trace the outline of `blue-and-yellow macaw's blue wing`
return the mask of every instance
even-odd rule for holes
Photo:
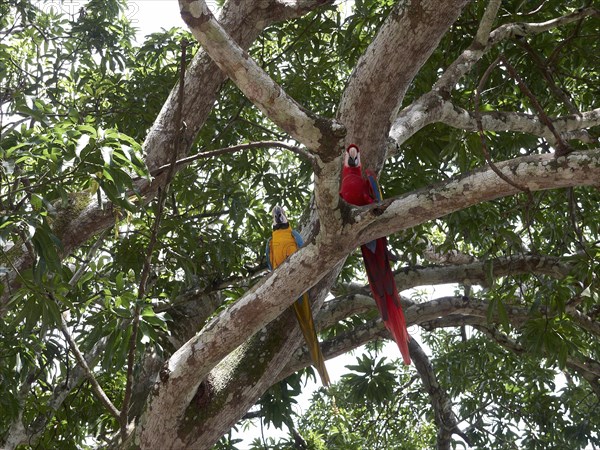
[[[292,231],[291,229],[292,235],[298,247],[299,248],[303,246],[304,244],[304,242],[302,236],[296,231],[292,229]]]
[[[266,248],[266,254],[267,264],[270,270],[274,270],[289,256],[299,248],[305,244],[301,235],[290,227],[282,207],[276,206],[273,211],[273,226],[272,237],[267,241]],[[330,382],[316,332],[308,295],[305,293],[292,305],[301,330],[307,344],[310,355],[324,385],[328,386]]]
[[[271,246],[272,238],[269,238],[266,243],[265,253],[266,257],[266,261],[269,271],[273,271],[273,267],[271,261]]]

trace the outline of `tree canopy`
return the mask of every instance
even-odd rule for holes
[[[77,12],[21,0],[0,3],[0,337],[0,442],[4,448],[236,449],[239,445],[229,431],[255,419],[289,430],[289,438],[253,443],[256,448],[362,449],[367,448],[587,448],[600,446],[600,190],[600,85],[599,10],[590,2],[498,0],[366,0],[337,4],[329,0],[229,0],[213,13],[203,0],[180,0],[182,27],[151,34],[139,45],[126,13],[127,0],[87,0]],[[412,333],[410,367],[382,351],[382,342],[390,338],[376,310],[356,248],[386,234],[396,257],[395,278],[400,291],[415,290],[401,301]],[[292,406],[314,369],[290,306],[308,290],[327,360],[366,345],[340,381],[315,393],[307,410],[299,414]],[[343,150],[353,142],[360,147],[364,165],[378,174],[385,200],[363,208],[350,206],[338,197]],[[280,204],[307,244],[273,272],[268,271],[263,248],[271,233],[271,208]],[[431,298],[421,294],[423,286],[453,284],[454,295]]]

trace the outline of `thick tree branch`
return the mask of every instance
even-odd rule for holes
[[[482,128],[486,131],[507,131],[527,133],[550,140],[554,137],[545,125],[536,116],[524,113],[495,111],[497,112],[482,112],[481,117]],[[551,120],[555,129],[567,139],[578,139],[588,143],[597,143],[598,139],[593,139],[587,132],[583,131],[587,128],[600,125],[600,108],[578,114],[555,118]],[[444,102],[441,107],[442,110],[439,115],[439,121],[453,127],[467,131],[477,131],[477,122],[474,113],[452,105],[448,102]]]
[[[481,47],[486,47],[488,39],[501,4],[501,0],[490,0],[480,22],[479,27],[473,42],[472,46]]]
[[[408,289],[419,286],[453,283],[458,283],[488,287],[494,282],[489,276],[498,277],[528,273],[534,273],[546,275],[556,278],[563,278],[572,270],[572,264],[562,262],[560,258],[549,256],[525,255],[521,257],[509,257],[477,261],[467,264],[447,266],[431,266],[411,268],[402,268],[396,271],[396,282],[400,290]]]
[[[572,13],[543,22],[535,23],[511,23],[502,25],[490,33],[488,45],[494,45],[505,39],[512,37],[524,37],[533,36],[561,26],[567,25],[588,17],[600,17],[600,9],[592,7],[585,7],[587,8],[577,9]]]
[[[216,20],[204,0],[180,0],[181,15],[192,32],[218,66],[258,108],[262,111],[275,123],[297,140],[316,152],[331,151],[339,137],[343,136],[344,130],[339,124],[316,118],[295,101],[276,83],[269,76],[231,37]]]
[[[201,385],[201,391],[211,393],[206,399],[206,409],[203,403],[194,405],[200,409],[194,416],[198,425],[197,427],[188,426],[189,431],[184,438],[188,448],[201,449],[209,449],[223,433],[223,429],[231,427],[242,418],[243,414],[254,405],[263,393],[279,379],[282,369],[289,361],[297,348],[304,342],[294,313],[288,308],[284,313],[226,357],[213,369],[207,378]],[[317,311],[328,292],[328,288],[336,277],[341,267],[334,270],[309,292],[313,311]],[[219,414],[213,414],[208,405],[219,404]],[[192,417],[188,415],[188,419],[191,426]],[[181,431],[178,437],[183,437]]]
[[[290,257],[276,270],[234,304],[205,326],[201,332],[181,347],[169,360],[160,375],[161,382],[156,385],[145,415],[140,437],[142,444],[152,447],[157,444],[152,439],[159,435],[168,436],[175,432],[177,423],[192,400],[200,383],[213,367],[233,350],[265,325],[275,319],[297,298],[307,289],[307,279],[317,282],[335,266],[341,258],[324,260],[314,244],[310,243]],[[174,448],[186,444],[175,439],[172,444]],[[295,271],[298,277],[289,277],[290,271]]]
[[[365,167],[375,170],[380,168],[385,158],[387,137],[393,120],[409,86],[420,69],[438,45],[440,40],[459,15],[466,1],[462,0],[422,0],[410,2],[398,2],[357,64],[345,90],[339,109],[338,117],[348,130],[346,143],[356,143],[362,150],[362,162]],[[386,96],[381,96],[380,92],[386,92]]]
[[[431,220],[482,202],[518,193],[518,189],[502,180],[487,166],[447,182],[440,183],[431,187],[386,200],[379,204],[353,209],[353,225],[348,227],[347,233],[356,226],[360,228],[358,244],[362,244],[376,238],[413,227],[427,220]],[[497,168],[514,181],[532,191],[536,191],[584,185],[596,186],[600,177],[600,149],[583,152],[575,152],[565,157],[555,158],[553,154],[536,155],[517,158],[496,164]]]
[[[447,284],[453,283],[486,287],[492,285],[494,278],[528,273],[532,274],[545,275],[555,278],[563,278],[571,272],[573,265],[557,257],[540,255],[523,255],[474,261],[458,265],[440,265],[405,267],[400,268],[395,271],[395,279],[399,291],[405,290],[420,286]],[[346,285],[338,286],[333,292],[339,297],[326,303],[320,314],[327,314],[328,309],[337,310],[333,303],[339,301],[343,303],[356,295],[369,295],[369,287],[362,284],[353,283]],[[353,301],[347,306],[352,308]],[[339,308],[345,308],[341,304]]]
[[[437,92],[430,92],[400,112],[390,132],[390,136],[400,146],[413,135],[427,125],[438,122],[462,130],[476,132],[478,128],[475,112],[466,110],[441,97]],[[488,111],[481,113],[481,124],[484,131],[509,132],[517,132],[530,134],[552,141],[553,136],[549,129],[534,115],[518,112]],[[555,129],[567,140],[579,140],[585,143],[592,144],[597,143],[598,139],[592,137],[585,129],[600,125],[600,108],[589,111],[550,119]]]

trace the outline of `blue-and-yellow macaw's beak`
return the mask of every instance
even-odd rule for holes
[[[288,226],[289,226],[288,221],[288,220],[282,207],[278,206],[275,206],[272,213],[273,215],[273,229],[277,229],[284,228]]]

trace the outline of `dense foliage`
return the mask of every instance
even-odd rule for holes
[[[126,397],[128,357],[136,340],[134,378],[143,377],[145,356],[153,352],[166,358],[182,344],[177,322],[190,291],[219,299],[206,320],[236,300],[265,275],[264,244],[270,232],[272,205],[282,204],[297,227],[310,205],[313,169],[306,157],[277,148],[248,149],[203,159],[201,153],[246,142],[289,139],[229,82],[223,84],[219,97],[189,153],[198,159],[178,170],[165,196],[157,236],[153,236],[160,201],[146,202],[138,183],[151,178],[143,150],[144,139],[178,77],[181,38],[194,39],[183,29],[160,31],[135,44],[135,31],[125,17],[126,0],[90,1],[74,16],[27,1],[13,0],[0,4],[0,245],[0,277],[13,270],[15,259],[24,253],[35,262],[18,275],[18,289],[0,283],[0,294],[10,296],[9,309],[0,322],[0,442],[19,426],[26,428],[32,448],[91,448],[114,441],[120,423],[99,401],[89,380],[71,384],[79,365],[65,338],[72,335],[99,384],[118,409]],[[599,248],[600,192],[596,186],[516,195],[480,204],[389,237],[402,269],[409,271],[433,264],[427,255],[432,246],[438,254],[458,253],[485,264],[485,284],[452,280],[459,295],[473,296],[485,304],[488,323],[427,322],[420,333],[442,390],[452,399],[461,434],[454,444],[479,448],[583,448],[600,445],[600,388],[598,381],[600,355]],[[253,448],[359,449],[435,447],[437,430],[433,411],[414,367],[400,366],[394,355],[381,354],[381,346],[372,343],[331,389],[316,391],[306,412],[297,415],[292,406],[312,370],[296,374],[270,388],[256,407],[258,419],[291,430],[289,439],[255,442]],[[393,5],[392,1],[364,0],[318,9],[303,17],[268,28],[251,48],[252,57],[294,98],[317,115],[334,117],[348,77]],[[526,39],[511,38],[492,50],[451,94],[454,105],[472,111],[475,91],[484,71],[500,53],[512,63],[548,116],[555,117],[598,109],[600,80],[598,14]],[[553,151],[545,140],[527,133],[485,132],[486,149],[477,133],[434,123],[412,137],[387,161],[379,180],[388,198],[445,180],[484,165],[488,148],[494,161]],[[439,75],[472,41],[487,2],[472,1],[415,78],[404,100],[405,105],[429,91]],[[65,224],[87,206],[90,199],[113,213],[116,225],[65,255],[59,235]],[[531,102],[506,71],[494,69],[480,98],[482,111],[536,112]],[[560,1],[531,2],[503,1],[495,26],[516,21],[542,22],[573,12],[575,5]],[[568,275],[533,270],[497,275],[494,264],[500,259],[532,256],[556,257]],[[352,292],[352,281],[365,282],[358,254],[350,254],[332,292],[339,297]],[[324,339],[339,336],[376,318],[372,313],[349,317],[321,333]],[[578,150],[597,148],[600,125],[589,128],[587,138],[568,141]],[[148,259],[146,251],[155,237],[147,283],[142,282]],[[224,437],[217,448],[243,448]],[[413,302],[428,301],[415,292]],[[199,47],[188,47],[189,60]],[[591,368],[584,374],[579,370],[581,363]]]

